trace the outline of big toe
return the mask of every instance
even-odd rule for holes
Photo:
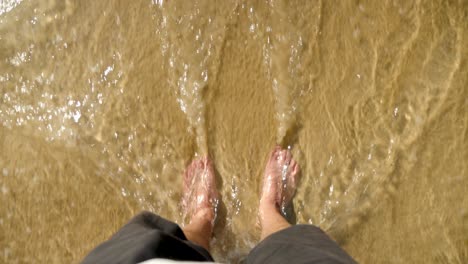
[[[281,159],[282,151],[282,150],[280,146],[276,146],[272,151],[270,154],[270,157],[268,161],[267,165],[272,162],[277,161]]]
[[[284,161],[286,165],[290,165],[292,158],[292,154],[290,150],[288,149],[284,150],[285,153],[284,154]]]

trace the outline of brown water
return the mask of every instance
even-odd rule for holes
[[[259,236],[256,218],[262,172],[267,154],[277,142],[291,147],[302,168],[302,179],[294,204],[297,223],[313,223],[326,230],[358,261],[364,263],[468,263],[468,87],[468,3],[464,1],[234,1],[173,1],[3,0],[0,6],[0,263],[59,263],[78,262],[89,250],[107,238],[133,215],[143,209],[151,210],[180,223],[181,176],[185,167],[195,155],[209,154],[214,159],[222,200],[212,251],[217,261],[238,262],[257,243]]]

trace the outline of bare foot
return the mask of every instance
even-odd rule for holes
[[[189,218],[189,224],[183,228],[184,232],[188,239],[199,244],[208,249],[216,214],[216,209],[218,202],[218,193],[216,187],[215,177],[213,165],[211,161],[207,156],[193,161],[187,168],[184,175],[183,185],[184,194],[182,203],[184,218]]]
[[[296,189],[297,178],[299,170],[299,166],[293,158],[292,160],[292,152],[288,149],[282,149],[277,145],[271,153],[265,169],[261,200],[260,201],[260,213],[264,210],[273,208],[274,207],[280,210],[284,213],[286,207],[291,201],[295,193]]]
[[[184,193],[182,204],[185,215],[187,217],[191,220],[201,212],[205,212],[204,216],[211,222],[214,221],[216,206],[218,202],[218,194],[216,187],[214,169],[211,161],[207,156],[199,159],[193,160],[191,164],[187,168],[184,175],[183,187]]]

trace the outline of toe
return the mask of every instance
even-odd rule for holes
[[[293,167],[294,174],[298,174],[300,170],[300,167],[298,163],[295,163],[294,169]]]
[[[299,171],[300,169],[298,164],[294,161],[291,164],[291,173],[288,180],[291,187],[295,189],[297,186],[298,179],[299,175]]]
[[[280,153],[280,157],[279,161],[281,164],[281,165],[285,162],[287,154],[287,151],[285,150],[281,150]]]
[[[281,148],[278,146],[276,146],[272,151],[270,154],[270,161],[278,160],[281,154]]]
[[[288,149],[286,150],[285,151],[285,158],[284,160],[286,165],[290,165],[292,158],[292,154],[290,150]]]
[[[211,159],[207,156],[206,155],[203,159],[203,161],[206,167],[211,167],[213,163]]]
[[[203,170],[205,166],[204,160],[202,159],[200,159],[196,161],[196,165],[197,163],[196,167],[199,169]]]
[[[296,161],[293,159],[292,161],[291,159],[290,166],[291,170],[291,174],[294,175],[298,173],[299,167]]]
[[[205,164],[205,168],[208,173],[211,175],[209,176],[214,176],[214,168],[212,160],[208,158],[206,158]]]

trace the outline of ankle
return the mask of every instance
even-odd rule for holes
[[[184,233],[188,240],[197,244],[203,247],[208,250],[209,248],[209,242],[211,238],[213,229],[213,223],[212,219],[203,214],[203,212],[198,212],[191,220],[189,224],[182,228]]]
[[[191,220],[190,221],[190,222],[194,222],[195,221],[200,223],[205,221],[211,223],[213,222],[214,218],[214,213],[213,208],[205,207],[207,208],[202,208],[200,209],[193,215]]]
[[[262,199],[260,201],[259,208],[259,212],[260,216],[264,215],[268,215],[277,212],[275,213],[279,213],[279,210],[277,206],[275,201],[271,201]]]
[[[292,225],[288,223],[284,217],[279,214],[279,213],[276,212],[272,214],[265,217],[262,221],[261,226],[262,226],[261,233],[261,240],[262,240],[271,235],[275,233],[285,229],[291,226]]]
[[[261,229],[261,240],[262,240],[272,234],[291,226],[287,221],[280,213],[278,208],[276,204],[270,203],[264,203],[260,202],[259,214]]]

